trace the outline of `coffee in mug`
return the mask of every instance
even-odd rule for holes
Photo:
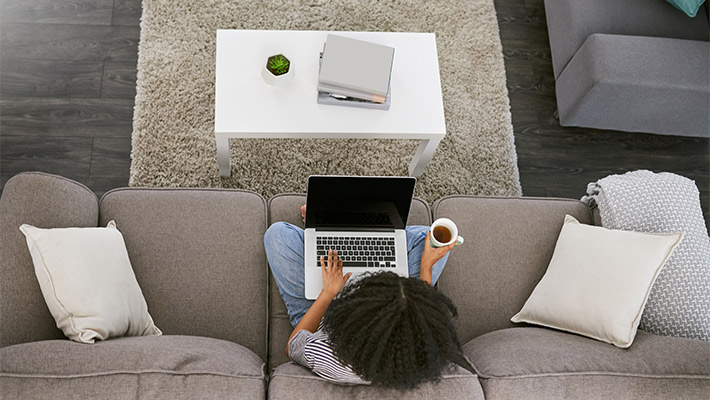
[[[434,247],[443,247],[455,242],[458,245],[463,243],[464,239],[458,235],[458,231],[457,227],[453,221],[447,218],[438,218],[431,226],[430,244]]]
[[[438,242],[443,243],[447,243],[451,241],[452,236],[451,232],[446,226],[440,225],[438,226],[437,226],[432,230],[434,237]]]

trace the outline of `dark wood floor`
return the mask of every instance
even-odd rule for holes
[[[111,188],[128,185],[132,123],[141,0],[0,0],[0,176],[3,185],[8,178],[21,171],[40,170],[63,175],[84,183],[99,195]],[[707,139],[691,138],[561,127],[552,116],[556,108],[555,91],[543,0],[495,0],[501,32],[523,194],[530,196],[553,196],[577,198],[583,195],[587,184],[608,175],[638,169],[675,172],[695,180],[700,190],[706,221],[710,221],[710,145]]]
[[[129,175],[133,108],[135,93],[137,50],[141,9],[141,0],[0,0],[0,175],[3,185],[9,177],[26,170],[39,170],[59,174],[82,182],[99,194],[111,188],[127,185]]]

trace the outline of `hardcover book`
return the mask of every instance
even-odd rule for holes
[[[384,102],[375,102],[364,100],[357,98],[340,95],[319,91],[317,99],[317,104],[334,105],[384,110],[389,110],[391,103],[389,93]]]
[[[381,101],[372,101],[371,99],[373,95],[363,94],[360,92],[344,90],[348,93],[356,93],[355,97],[344,93],[341,89],[334,93],[334,92],[319,90],[324,85],[319,85],[319,89],[317,97],[317,104],[346,106],[372,109],[387,110],[390,108],[391,102],[391,97],[389,88],[386,96],[377,96],[378,98],[382,97]],[[323,52],[320,53],[319,65],[322,66],[323,56]]]
[[[323,84],[319,84],[317,90],[323,92],[354,98],[361,99],[367,101],[378,103],[384,103],[387,96],[382,96],[350,89],[343,88],[341,87]]]
[[[329,89],[325,91],[335,92],[334,88],[340,88],[357,92],[363,92],[371,95],[380,96],[377,100],[384,101],[383,97],[387,97],[394,54],[394,47],[387,46],[341,36],[329,34],[326,40],[319,77],[319,91],[322,84]]]

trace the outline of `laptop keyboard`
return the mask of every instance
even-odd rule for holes
[[[317,248],[316,263],[320,268],[320,257],[324,256],[326,263],[329,249],[337,250],[338,254],[343,261],[343,267],[353,267],[392,268],[396,267],[395,260],[395,243],[394,238],[390,237],[317,237]]]

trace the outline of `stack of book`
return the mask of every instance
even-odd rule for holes
[[[328,34],[321,57],[318,85],[318,103],[388,110],[391,104],[390,83],[391,72],[395,48],[336,35]]]

